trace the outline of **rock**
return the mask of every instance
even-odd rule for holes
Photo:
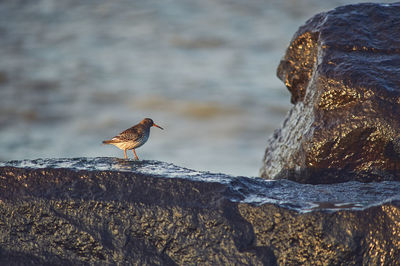
[[[285,84],[291,93],[291,100],[294,105],[282,126],[271,138],[268,143],[261,172],[262,177],[271,179],[288,178],[298,182],[315,184],[344,182],[352,180],[366,182],[388,180],[400,180],[400,147],[399,143],[400,123],[400,73],[399,69],[400,55],[400,4],[370,4],[345,5],[328,12],[319,14],[312,18],[296,32],[277,71],[279,77]]]
[[[376,183],[352,182],[328,185],[315,185],[301,184],[287,180],[272,181],[259,178],[235,177],[222,174],[194,171],[158,161],[129,161],[111,158],[76,158],[66,159],[29,160],[0,163],[0,265],[7,265],[161,265],[218,265],[300,265],[312,263],[316,265],[400,265],[400,182],[388,181]]]

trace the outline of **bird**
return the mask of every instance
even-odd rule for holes
[[[139,123],[125,130],[116,136],[109,140],[105,140],[101,143],[106,144],[111,144],[115,146],[124,151],[125,159],[127,159],[127,155],[126,150],[132,150],[135,156],[135,160],[140,160],[139,159],[134,149],[141,147],[144,143],[145,144],[149,137],[150,132],[150,128],[153,126],[157,127],[163,130],[163,128],[154,123],[152,119],[146,118]]]

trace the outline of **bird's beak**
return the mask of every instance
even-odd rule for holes
[[[163,128],[154,123],[153,122],[153,126],[157,127],[163,130]]]

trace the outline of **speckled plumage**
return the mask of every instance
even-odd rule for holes
[[[123,150],[125,155],[125,159],[127,159],[126,150],[132,150],[135,156],[135,160],[139,158],[136,154],[135,149],[141,147],[145,143],[146,143],[149,137],[150,132],[150,128],[153,126],[163,129],[163,128],[155,124],[151,118],[145,118],[138,124],[127,129],[111,139],[112,140],[106,140],[102,142],[105,144],[111,144]]]

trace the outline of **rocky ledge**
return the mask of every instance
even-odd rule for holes
[[[293,106],[281,129],[277,130],[268,143],[261,173],[262,177],[273,179],[285,178],[304,183],[335,183],[356,180],[366,182],[388,180],[400,180],[400,73],[399,69],[400,55],[400,3],[390,4],[373,4],[369,3],[339,7],[331,11],[314,16],[296,32],[278,68],[278,76],[285,84],[291,93]]]
[[[47,159],[6,162],[0,164],[0,265],[68,265],[73,264],[120,265],[185,265],[189,264],[206,265],[232,265],[236,264],[259,265],[301,265],[309,263],[316,265],[400,265],[400,183],[391,181],[372,183],[352,182],[328,185],[308,185],[286,180],[269,180],[195,171],[158,161],[130,161],[112,158],[76,158],[72,159]]]

